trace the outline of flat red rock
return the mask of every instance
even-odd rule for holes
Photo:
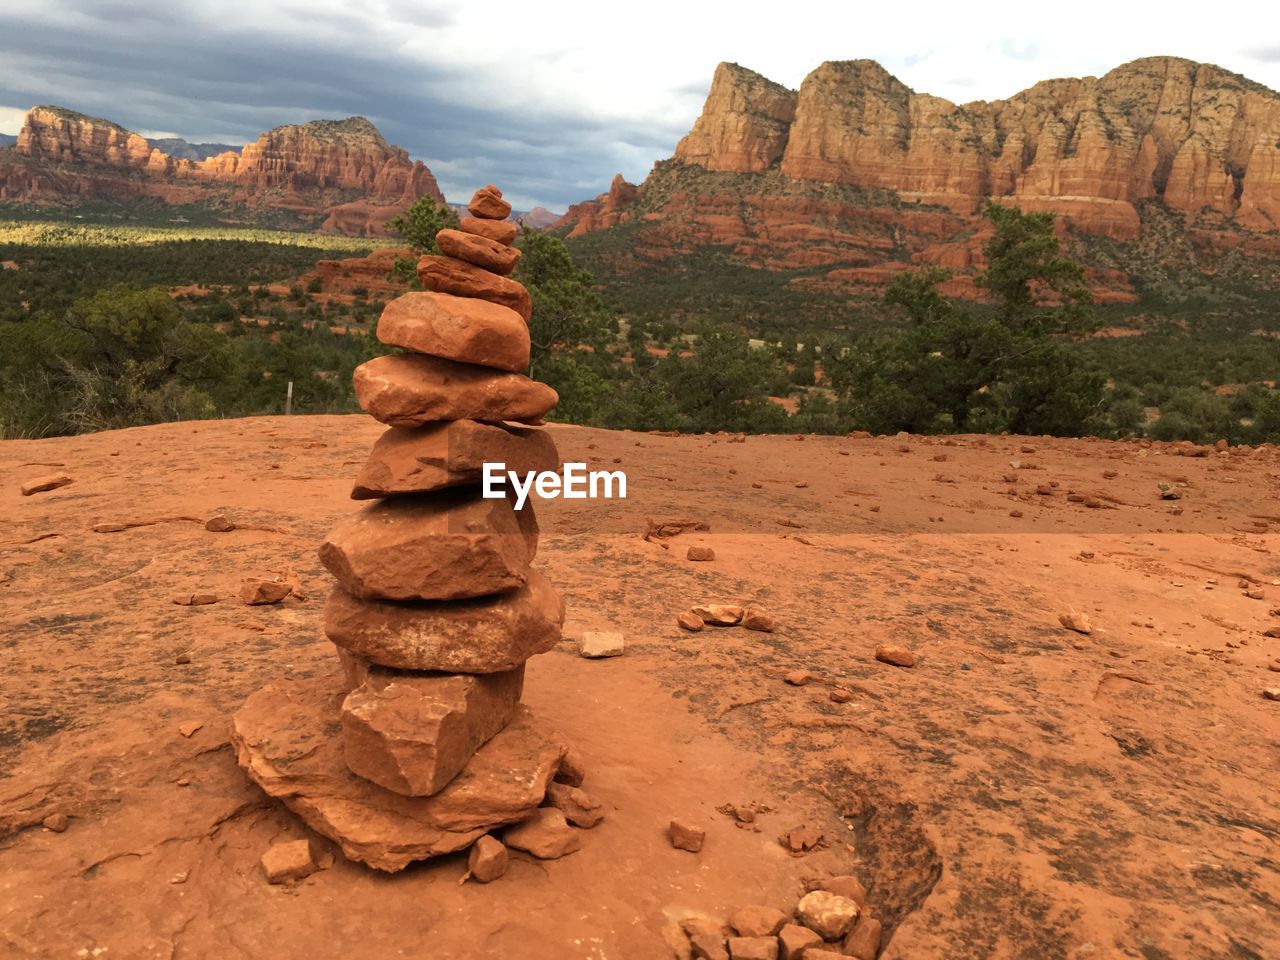
[[[410,292],[394,299],[386,305],[376,326],[379,342],[418,353],[510,372],[519,372],[529,366],[530,340],[527,324],[515,311],[487,300],[457,297],[446,293]]]
[[[538,421],[557,404],[558,396],[553,388],[516,373],[498,372],[484,367],[416,354],[401,354],[375,358],[357,367],[352,378],[360,407],[376,419],[391,426],[414,427],[432,422],[465,419],[492,421]]]
[[[488,300],[512,308],[528,322],[532,311],[532,302],[527,289],[516,281],[453,257],[443,256],[427,256],[420,259],[417,268],[417,274],[421,283],[429,290]]]
[[[462,232],[479,236],[504,244],[510,245],[516,238],[518,231],[517,225],[510,222],[472,217],[462,217],[459,222],[459,228]]]
[[[436,242],[441,252],[503,276],[509,275],[515,268],[521,256],[521,251],[504,243],[471,233],[453,229],[443,229],[436,234]]]
[[[360,600],[339,587],[330,594],[324,610],[324,632],[336,646],[366,660],[394,668],[473,673],[490,673],[514,669],[530,657],[553,649],[560,639],[565,604],[548,580],[535,570],[530,570],[523,587],[502,593],[452,602],[415,602],[395,603],[377,600]]]
[[[362,685],[347,695],[342,705],[342,737],[347,765],[355,774],[405,796],[429,796],[438,792],[459,773],[477,750],[509,723],[519,703],[524,674],[523,665],[512,671],[484,675],[411,673],[374,666]]]
[[[363,599],[416,600],[452,600],[491,594],[524,586],[538,544],[538,527],[530,505],[516,512],[507,499],[483,499],[477,490],[451,489],[434,493],[392,498],[374,503],[339,522],[319,549],[320,560],[346,591]]]
[[[404,797],[352,774],[345,764],[339,733],[339,709],[346,691],[340,674],[319,677],[277,681],[252,694],[233,718],[231,738],[241,768],[269,795],[280,799],[312,829],[339,844],[347,857],[386,872],[397,872],[411,862],[464,849],[492,829],[527,819],[538,809],[565,748],[538,728],[526,708],[520,706],[512,722],[477,752],[462,772],[440,792],[428,798]]]
[[[20,491],[23,496],[30,496],[36,493],[49,491],[73,483],[73,478],[67,475],[60,474],[39,477],[21,484]]]
[[[559,470],[560,461],[554,441],[547,431],[486,423],[469,419],[429,424],[417,429],[390,428],[379,438],[356,479],[352,499],[369,499],[401,494],[425,492],[463,484],[477,484],[482,480],[484,463],[505,463],[508,469],[520,473]]]

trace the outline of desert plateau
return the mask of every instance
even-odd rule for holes
[[[631,484],[627,500],[539,503],[542,566],[566,598],[565,640],[529,663],[525,701],[577,748],[605,816],[576,854],[547,862],[515,854],[508,875],[490,885],[462,884],[465,856],[439,858],[391,875],[369,870],[310,834],[320,869],[293,885],[268,885],[258,861],[270,845],[310,833],[241,774],[229,738],[229,717],[253,690],[282,674],[293,684],[337,670],[320,622],[327,579],[314,550],[335,518],[352,511],[349,478],[380,428],[364,416],[173,423],[80,437],[4,443],[3,609],[6,774],[0,798],[4,949],[16,956],[411,956],[428,937],[436,956],[688,957],[682,920],[721,924],[750,904],[791,912],[811,883],[853,874],[883,927],[884,957],[1267,957],[1276,927],[1275,705],[1263,692],[1280,685],[1280,571],[1273,532],[1280,457],[1275,449],[1186,450],[1175,446],[1022,437],[680,437],[553,426],[563,459],[624,466]],[[773,633],[712,626],[690,634],[675,619],[693,604],[747,604],[769,612]],[[239,595],[245,578],[275,574],[299,585],[282,603],[248,607]],[[580,659],[576,639],[595,629],[625,634],[624,657]],[[699,854],[671,848],[665,832],[675,818],[707,832]],[[876,660],[878,645],[904,646],[916,656],[909,669]],[[58,472],[71,484],[24,498],[22,483]],[[650,526],[689,519],[709,527],[645,539]],[[806,853],[785,846],[797,827],[822,838]],[[1067,630],[1062,614],[1084,615],[1092,633]],[[689,546],[711,546],[713,562],[687,561]],[[1162,500],[1160,484],[1175,484],[1180,500]],[[219,516],[234,529],[206,529]]]

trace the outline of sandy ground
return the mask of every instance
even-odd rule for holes
[[[498,883],[458,885],[465,863],[451,856],[388,877],[341,860],[294,886],[267,885],[257,861],[271,841],[308,835],[296,819],[245,781],[226,739],[229,713],[267,679],[335,669],[318,617],[329,582],[314,552],[333,520],[354,508],[348,484],[381,428],[367,417],[292,417],[165,425],[83,437],[0,443],[0,890],[0,954],[21,957],[385,957],[664,958],[674,920],[760,903],[792,909],[809,877],[856,872],[886,925],[885,958],[1259,958],[1274,956],[1280,928],[1279,704],[1263,698],[1280,645],[1262,631],[1280,624],[1280,562],[1268,524],[1280,524],[1280,453],[1247,451],[1193,458],[1131,444],[1010,438],[902,439],[670,437],[555,427],[563,458],[628,472],[628,500],[540,503],[540,566],[566,594],[568,640],[529,665],[525,702],[580,748],[608,815],[579,852],[556,862],[520,858]],[[779,621],[774,635],[726,629],[683,634],[674,618],[693,601],[755,602]],[[248,608],[237,599],[242,577],[264,570],[297,573],[307,599]],[[593,627],[625,632],[627,655],[603,662],[579,659],[571,638]],[[709,840],[699,855],[670,849],[663,830],[673,816],[704,822]],[[778,846],[778,834],[807,820],[822,825],[825,847],[795,858]],[[648,520],[703,519],[712,529],[655,543],[641,539]],[[877,643],[907,645],[921,658],[910,670],[875,661]],[[21,482],[59,471],[75,477],[71,486],[22,498]],[[744,830],[715,808],[752,801],[772,809]],[[1095,632],[1082,637],[1057,623],[1068,609],[1088,614]],[[714,563],[687,562],[688,544],[714,546]],[[175,606],[174,596],[215,592],[211,606]],[[242,529],[208,533],[202,521],[221,513]],[[57,811],[72,818],[61,834],[40,825]],[[780,678],[799,668],[817,679],[796,688]],[[161,521],[105,534],[95,524]],[[1175,483],[1181,500],[1160,500],[1157,482]],[[835,686],[854,693],[848,704],[830,701]],[[178,731],[187,720],[204,724],[190,739]]]

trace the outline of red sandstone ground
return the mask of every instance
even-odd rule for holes
[[[554,427],[563,458],[629,471],[630,500],[542,504],[540,565],[566,595],[569,637],[594,627],[625,631],[629,651],[617,660],[583,661],[571,642],[530,662],[525,701],[579,747],[608,815],[579,852],[550,863],[523,858],[494,885],[458,884],[465,861],[450,856],[389,877],[341,860],[294,886],[268,886],[257,861],[270,842],[308,835],[296,819],[246,781],[227,742],[228,715],[267,680],[337,668],[318,619],[328,581],[314,551],[335,519],[357,507],[346,494],[380,426],[367,417],[304,417],[175,424],[65,439],[0,443],[0,631],[6,652],[0,756],[0,954],[23,957],[386,957],[659,958],[673,956],[663,931],[683,915],[725,917],[745,903],[794,908],[806,878],[853,871],[891,934],[884,958],[1258,958],[1272,955],[1280,928],[1280,821],[1275,784],[1280,705],[1263,699],[1280,642],[1262,633],[1280,622],[1280,565],[1267,524],[1280,523],[1280,451],[1186,458],[1129,444],[1040,440],[667,437]],[[731,629],[681,633],[675,614],[708,599],[763,604],[780,624],[773,635]],[[237,599],[241,578],[262,569],[296,572],[308,599],[250,608]],[[671,850],[662,833],[672,816],[704,822],[709,840],[699,855]],[[822,825],[827,848],[793,859],[775,837],[806,819]],[[705,519],[712,531],[655,543],[641,539],[647,519]],[[766,802],[757,831],[736,828],[717,805]],[[890,641],[920,655],[911,670],[875,662],[873,648]],[[73,485],[23,498],[20,483],[56,471],[74,476]],[[1068,608],[1088,614],[1095,628],[1086,638],[1058,625]],[[212,606],[178,607],[171,599],[198,591],[220,596]],[[201,521],[224,513],[243,529],[212,534]],[[96,534],[94,524],[163,519],[152,525]],[[688,544],[714,546],[713,563],[686,562]],[[819,677],[801,688],[781,682],[795,668]],[[1157,482],[1180,483],[1181,500],[1159,500]],[[62,834],[40,825],[58,811],[72,818]],[[827,697],[834,684],[854,692],[843,706]],[[189,740],[178,729],[188,720],[204,724]]]

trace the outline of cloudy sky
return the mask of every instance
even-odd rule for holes
[[[668,156],[696,117],[718,61],[734,60],[793,88],[822,60],[876,58],[911,87],[962,102],[1007,96],[1043,78],[1098,74],[1137,56],[1168,54],[1214,62],[1280,90],[1280,34],[1271,5],[1237,0],[1228,8],[1196,3],[1060,3],[860,2],[647,0],[640,4],[543,0],[163,0],[0,0],[0,133],[16,133],[28,106],[50,102],[111,119],[147,135],[179,135],[194,141],[242,143],[276,124],[361,114],[374,121],[387,137],[430,165],[449,199],[462,199],[484,182],[499,183],[519,208],[541,204],[555,210],[604,190],[615,172],[641,180],[655,160]]]

